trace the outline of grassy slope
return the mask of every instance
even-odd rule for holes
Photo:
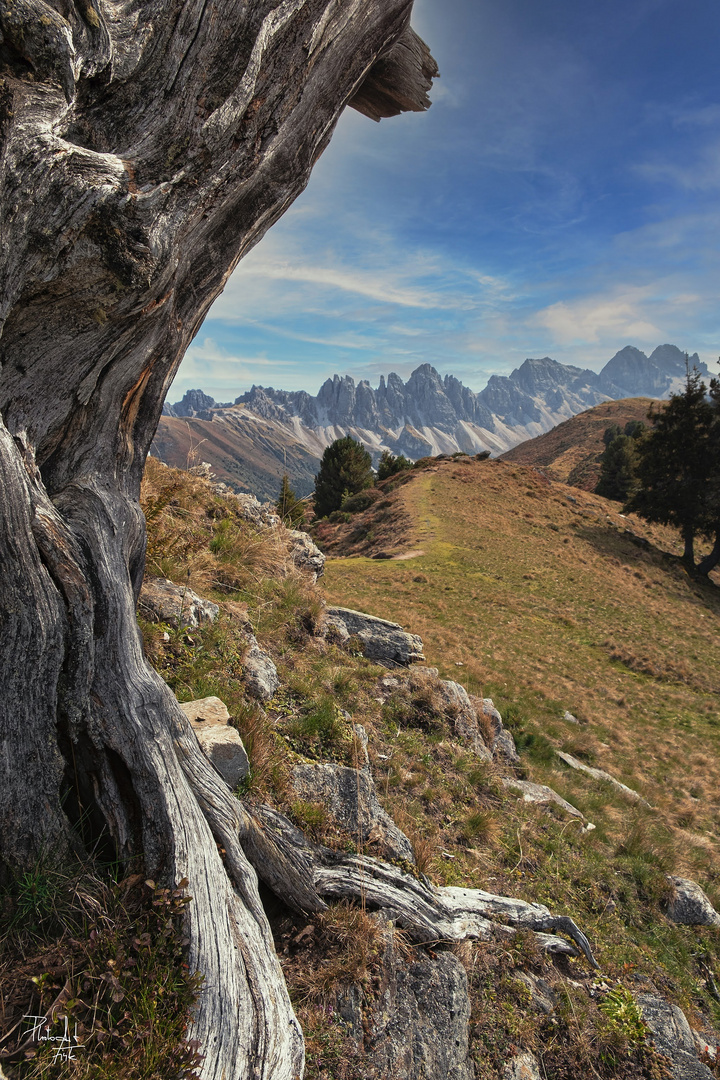
[[[541,467],[549,478],[574,485],[589,491],[594,490],[600,475],[599,458],[604,449],[603,436],[605,429],[615,423],[622,428],[630,421],[647,422],[647,415],[651,405],[658,403],[649,398],[633,398],[607,402],[579,414],[560,424],[545,434],[521,443],[500,457],[510,463]]]
[[[670,861],[720,895],[720,798],[718,778],[720,660],[716,651],[720,596],[716,584],[699,584],[687,576],[674,557],[679,550],[674,534],[619,515],[617,504],[543,479],[535,470],[501,462],[443,462],[419,472],[395,494],[414,524],[408,543],[425,553],[409,560],[377,562],[367,558],[331,559],[324,578],[328,600],[397,620],[423,638],[428,662],[474,691],[493,697],[504,716],[524,730],[532,779],[549,784],[580,807],[599,826],[593,843],[600,851],[614,851],[636,831],[659,829]],[[646,819],[597,784],[568,769],[551,752],[560,747],[607,771],[642,793],[658,810]],[[628,526],[651,543],[646,551],[624,532]],[[561,719],[566,709],[583,722],[579,726]]]
[[[221,423],[192,418],[161,417],[151,452],[172,467],[186,469],[202,461],[209,462],[217,479],[228,484],[235,490],[253,492],[261,499],[274,500],[279,492],[283,473],[287,471],[292,484],[301,496],[311,491],[319,460],[298,443],[288,445],[287,435],[281,440],[272,430],[259,423],[246,430]]]

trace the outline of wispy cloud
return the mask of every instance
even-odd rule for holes
[[[720,185],[720,139],[713,141],[694,151],[691,155],[692,160],[652,160],[637,164],[634,168],[637,173],[645,179],[657,183],[661,182],[671,184],[688,191],[708,192],[716,190]]]
[[[606,295],[585,297],[570,301],[559,301],[539,311],[530,319],[529,323],[549,330],[554,340],[562,344],[592,344],[610,338],[616,341],[637,340],[656,340],[662,332],[646,315],[646,306],[652,295],[652,287],[646,286],[618,290]]]

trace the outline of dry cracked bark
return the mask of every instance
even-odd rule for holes
[[[0,874],[53,853],[64,859],[82,840],[108,836],[121,859],[143,858],[146,872],[163,881],[188,878],[193,899],[188,914],[191,962],[206,977],[192,1031],[204,1054],[202,1077],[291,1079],[303,1071],[303,1046],[260,900],[256,868],[278,893],[301,910],[317,910],[336,886],[316,880],[316,858],[281,827],[241,806],[206,760],[172,694],[143,659],[134,610],[144,566],[145,526],[138,502],[141,474],[167,391],[184,353],[234,266],[300,193],[347,103],[374,118],[425,108],[435,62],[409,26],[410,0],[0,0],[0,479],[4,488],[0,520]],[[331,872],[351,880],[357,869],[337,867]]]

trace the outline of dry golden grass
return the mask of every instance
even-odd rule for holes
[[[207,481],[181,470],[167,468],[154,458],[148,458],[141,493],[141,502],[148,524],[147,574],[165,577],[203,593],[213,590],[226,595],[259,583],[265,578],[286,576],[290,569],[287,543],[281,530],[259,530],[242,518],[232,500],[215,495]]]
[[[576,486],[593,492],[600,475],[600,457],[605,448],[603,437],[605,430],[613,424],[623,428],[629,421],[639,421],[648,424],[648,413],[651,406],[661,404],[649,398],[632,398],[616,401],[609,401],[570,418],[543,435],[523,442],[503,455],[501,459],[509,463],[539,467],[551,479]]]
[[[553,759],[552,747],[574,746],[577,755],[641,792],[670,823],[692,820],[693,841],[682,851],[680,865],[714,878],[720,857],[717,822],[720,809],[720,714],[716,692],[720,684],[720,659],[716,649],[720,601],[718,585],[690,579],[679,563],[680,545],[675,532],[622,516],[616,503],[543,478],[533,469],[498,462],[441,462],[419,472],[393,495],[412,524],[409,542],[425,553],[406,562],[350,558],[329,560],[324,581],[328,600],[396,620],[423,638],[428,662],[471,690],[492,697],[511,725],[545,736],[550,752],[534,756],[534,775],[581,805],[584,799],[592,819],[598,818],[597,785]],[[580,727],[562,719],[566,710],[582,722]],[[619,828],[609,814],[606,826],[611,833]]]

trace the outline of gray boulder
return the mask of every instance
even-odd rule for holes
[[[395,942],[392,924],[386,922],[385,945],[378,993],[366,997],[360,987],[355,985],[337,995],[338,1009],[363,1054],[363,1077],[367,1080],[472,1080],[475,1074],[469,1054],[468,1029],[470,1014],[467,975],[460,961],[451,952],[439,952],[432,958],[421,953],[408,962]]]
[[[476,754],[485,760],[492,761],[493,756],[483,739],[480,729],[476,710],[467,692],[463,686],[453,681],[437,680],[437,693],[441,700],[444,712],[450,717],[458,737],[465,743],[470,745]]]
[[[510,777],[502,780],[503,786],[522,793],[524,801],[539,804],[554,804],[560,807],[572,816],[585,821],[584,815],[575,807],[564,799],[550,787]]]
[[[264,701],[270,700],[274,695],[279,685],[279,679],[276,667],[270,656],[262,650],[253,634],[247,636],[249,644],[248,650],[243,660],[243,669],[242,680],[249,694],[259,700]]]
[[[673,1080],[714,1080],[709,1068],[698,1060],[697,1049],[693,1033],[683,1012],[676,1006],[652,994],[647,993],[638,995],[637,1001],[656,1050],[670,1060]]]
[[[632,800],[652,809],[651,804],[637,792],[616,779],[610,774],[602,770],[587,765],[567,753],[556,750],[556,755],[569,766],[574,769],[609,784],[624,795]]]
[[[288,530],[292,561],[297,570],[311,578],[314,584],[323,575],[326,556],[314,543],[308,533],[298,530]]]
[[[144,580],[138,602],[138,613],[151,622],[161,622],[176,627],[197,628],[201,623],[214,622],[219,614],[219,606],[199,596],[189,587],[176,584],[167,579],[149,577]]]
[[[551,986],[543,978],[521,970],[515,972],[513,977],[524,985],[530,993],[533,1005],[536,1010],[546,1015],[551,1015],[555,1012],[556,996]]]
[[[328,607],[325,613],[326,629],[331,628],[345,642],[352,637],[357,638],[362,647],[363,655],[367,658],[389,666],[406,667],[413,663],[425,661],[421,637],[406,632],[400,625],[380,618],[350,609],[335,607]]]
[[[241,738],[237,730],[229,725],[230,714],[224,704],[218,697],[208,697],[179,705],[190,722],[203,751],[231,789],[235,790],[250,773],[249,761]]]
[[[233,497],[237,505],[238,510],[242,518],[260,528],[275,528],[282,522],[273,503],[261,503],[254,495],[247,493],[234,493]]]
[[[503,1080],[542,1080],[538,1063],[534,1055],[528,1052],[524,1052],[513,1057],[503,1068]]]
[[[210,723],[217,725],[228,725],[230,721],[230,715],[226,705],[222,700],[214,696],[209,696],[202,699],[198,699],[180,704],[181,709],[193,725],[197,724]]]
[[[368,767],[364,765],[358,769],[325,762],[309,762],[296,765],[292,775],[292,785],[297,798],[307,802],[321,803],[327,810],[335,824],[363,843],[377,844],[386,858],[414,861],[412,846],[409,840],[380,805],[372,776]]]
[[[480,702],[479,709],[492,733],[491,746],[494,758],[504,761],[514,766],[520,764],[520,760],[512,734],[504,728],[501,715],[495,707],[492,698],[474,699]]]
[[[248,615],[247,604],[227,601],[223,605],[224,613],[235,625],[247,642],[247,650],[244,657],[242,679],[248,693],[260,701],[266,701],[273,697],[279,685],[279,679],[275,665],[270,655],[261,648],[253,632],[253,628]]]
[[[716,911],[708,898],[700,886],[692,880],[669,875],[668,880],[673,887],[673,894],[668,904],[667,915],[673,921],[679,924],[695,926],[720,926],[720,914]]]

